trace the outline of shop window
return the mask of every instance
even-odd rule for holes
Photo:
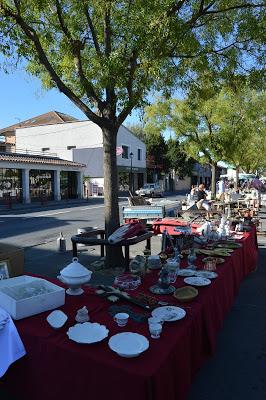
[[[0,168],[0,203],[1,201],[5,201],[8,199],[12,199],[12,201],[18,201],[18,202],[22,200],[22,171],[18,169],[10,169]]]
[[[64,199],[78,198],[77,191],[77,174],[76,172],[68,171],[61,171],[60,174],[60,186],[61,198]]]
[[[127,159],[129,158],[129,147],[124,145],[122,145],[123,152],[122,154],[122,158]]]
[[[54,173],[53,171],[43,170],[30,170],[29,174],[30,188],[30,196],[32,201],[44,199],[51,200],[53,199],[53,187]]]

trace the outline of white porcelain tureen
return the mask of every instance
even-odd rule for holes
[[[65,292],[70,295],[79,295],[83,293],[82,285],[89,282],[91,278],[92,272],[86,268],[78,262],[78,258],[74,257],[72,260],[72,262],[60,271],[60,275],[56,277],[62,282],[68,285],[69,289]]]

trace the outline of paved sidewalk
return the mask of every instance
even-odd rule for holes
[[[259,253],[259,258],[256,271],[248,275],[241,284],[239,292],[234,305],[224,322],[223,328],[218,336],[217,347],[214,356],[209,359],[201,368],[197,375],[194,379],[188,400],[261,400],[266,399],[266,279],[266,235],[258,235]],[[260,213],[263,231],[266,232],[266,209],[264,208]]]

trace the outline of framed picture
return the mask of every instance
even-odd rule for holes
[[[9,264],[9,260],[3,260],[1,261],[0,262],[0,280],[7,279],[9,278],[9,270],[8,268]]]

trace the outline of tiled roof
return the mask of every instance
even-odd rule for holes
[[[0,167],[1,165],[1,161],[19,163],[27,163],[25,164],[33,163],[51,165],[57,165],[73,167],[86,167],[84,166],[86,165],[75,162],[67,160],[65,160],[55,157],[48,157],[36,155],[23,154],[17,153],[12,153],[0,152]]]
[[[31,118],[1,129],[0,133],[11,132],[15,133],[15,129],[18,128],[23,128],[35,126],[54,124],[79,121],[79,120],[73,117],[63,113],[55,111],[50,111],[50,112],[37,116]]]

